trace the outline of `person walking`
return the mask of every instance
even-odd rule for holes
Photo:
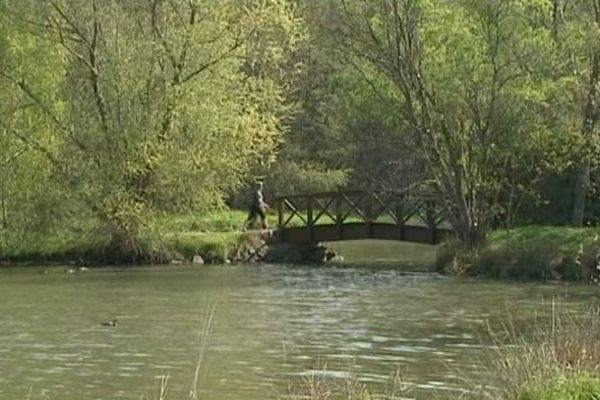
[[[254,190],[252,196],[252,200],[248,217],[246,225],[246,229],[249,229],[254,223],[257,217],[260,217],[262,229],[266,229],[268,228],[265,211],[269,208],[268,204],[264,202],[263,187],[263,182],[257,182]]]

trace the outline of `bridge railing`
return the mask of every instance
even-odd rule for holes
[[[383,223],[399,225],[410,225],[425,226],[434,230],[446,221],[445,209],[435,194],[431,192],[383,191],[350,190],[346,191],[327,192],[282,196],[275,198],[275,204],[277,208],[279,229],[298,227],[307,227],[311,228],[317,225],[340,225],[350,223]]]

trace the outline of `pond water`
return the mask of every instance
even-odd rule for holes
[[[408,273],[399,268],[329,267],[266,265],[261,266],[157,267],[115,268],[65,275],[60,267],[41,274],[39,268],[0,269],[0,399],[46,398],[51,399],[140,399],[140,395],[155,396],[158,376],[170,375],[168,399],[187,399],[198,356],[200,331],[212,304],[216,310],[199,378],[199,397],[204,399],[259,400],[279,397],[291,383],[314,371],[332,380],[344,375],[350,367],[365,380],[376,386],[386,382],[390,374],[400,368],[416,399],[429,399],[433,393],[451,398],[462,389],[456,374],[474,374],[485,346],[479,337],[485,320],[500,321],[510,312],[529,319],[557,298],[572,305],[585,305],[597,296],[597,288],[572,285],[506,283],[450,279],[427,273]],[[116,316],[120,323],[115,327],[104,327],[99,324]]]

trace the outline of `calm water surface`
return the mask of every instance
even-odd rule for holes
[[[37,269],[0,270],[0,399],[24,400],[31,389],[34,398],[61,399],[139,399],[142,393],[154,398],[158,375],[170,375],[170,399],[185,399],[194,375],[200,330],[207,315],[207,304],[216,304],[216,314],[200,378],[200,393],[204,399],[256,400],[276,397],[291,383],[314,371],[332,380],[342,376],[352,363],[357,373],[377,387],[399,368],[413,388],[416,399],[429,399],[433,393],[458,396],[461,386],[456,373],[476,373],[476,365],[485,348],[479,337],[485,320],[500,321],[511,311],[531,320],[537,311],[547,309],[554,297],[573,306],[588,304],[597,296],[597,288],[578,286],[502,283],[448,279],[430,274],[403,272],[397,269],[265,266],[161,267],[98,270],[65,276],[60,268],[41,275]],[[99,323],[117,316],[120,322],[115,328],[102,327]]]

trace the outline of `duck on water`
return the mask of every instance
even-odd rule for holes
[[[113,327],[117,326],[118,322],[118,319],[116,318],[114,318],[110,321],[106,321],[101,323],[100,325],[102,326],[109,327]]]

